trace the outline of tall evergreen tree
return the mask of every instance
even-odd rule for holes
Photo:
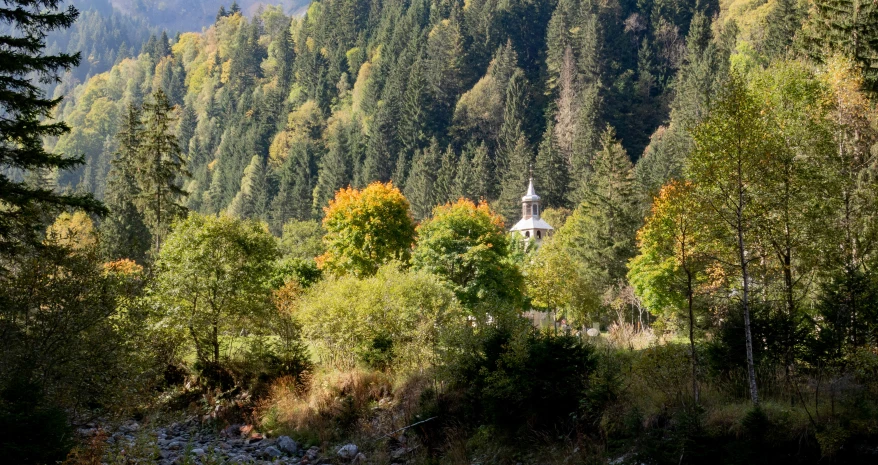
[[[878,3],[866,0],[814,0],[809,17],[803,30],[804,36],[805,51],[813,59],[822,63],[834,53],[841,53],[857,62],[862,68],[867,86],[873,91],[878,90]]]
[[[266,174],[266,168],[262,159],[259,155],[254,155],[244,172],[239,191],[228,207],[228,212],[231,216],[242,219],[264,219],[267,210],[268,192]]]
[[[765,19],[765,38],[762,45],[765,52],[769,57],[774,58],[782,57],[788,54],[792,46],[795,35],[800,30],[802,25],[803,15],[797,4],[796,0],[775,0],[774,6]]]
[[[100,227],[102,250],[107,259],[130,258],[140,262],[144,260],[151,243],[149,231],[144,222],[143,217],[135,205],[140,194],[135,176],[142,132],[141,113],[137,106],[129,104],[116,137],[118,148],[114,156],[108,178],[105,200],[109,213]]]
[[[173,108],[164,92],[159,89],[152,96],[150,101],[144,104],[144,127],[136,165],[136,179],[140,192],[137,200],[138,208],[143,214],[153,238],[153,253],[158,252],[164,239],[169,232],[172,221],[183,214],[186,209],[181,202],[188,194],[181,188],[181,178],[189,176],[176,135],[173,130]]]
[[[542,199],[542,203],[545,208],[568,207],[567,194],[571,183],[567,162],[554,140],[555,131],[551,121],[547,127],[537,153],[534,170],[535,183]]]
[[[66,157],[46,151],[42,142],[45,137],[58,137],[70,130],[63,122],[52,122],[52,111],[61,99],[48,99],[32,77],[38,76],[46,82],[60,82],[58,71],[71,69],[79,64],[79,54],[44,54],[45,40],[47,32],[69,28],[78,17],[78,12],[71,6],[65,11],[59,11],[59,0],[8,0],[0,8],[0,15],[6,24],[0,35],[0,105],[3,109],[3,118],[0,124],[0,198],[3,212],[0,216],[0,253],[9,253],[22,242],[36,242],[35,230],[40,226],[42,213],[46,207],[71,207],[101,210],[100,206],[91,196],[60,194],[44,183],[29,184],[12,176],[13,172],[20,170],[26,173],[39,173],[51,170],[69,170],[85,162],[82,157]]]
[[[508,165],[502,177],[498,211],[505,219],[508,227],[520,219],[521,209],[521,198],[526,191],[532,168],[532,151],[524,135],[521,134],[509,156]]]
[[[491,159],[488,148],[484,142],[477,146],[472,144],[466,148],[472,152],[472,174],[474,181],[473,200],[492,200],[496,198],[495,179],[497,173],[494,165]]]
[[[416,151],[412,164],[411,170],[407,178],[404,193],[411,205],[412,212],[416,220],[420,220],[429,217],[435,204],[434,185],[441,162],[441,150],[435,138],[427,148]]]
[[[439,167],[433,189],[434,205],[440,205],[454,200],[455,180],[458,165],[457,160],[457,156],[452,147],[449,145],[442,155]]]

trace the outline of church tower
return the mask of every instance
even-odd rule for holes
[[[531,177],[526,194],[522,199],[522,219],[512,227],[511,231],[518,232],[527,240],[535,240],[537,244],[553,234],[554,228],[540,218],[540,197],[536,194],[533,183],[533,179]]]

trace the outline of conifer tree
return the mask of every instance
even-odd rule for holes
[[[292,146],[290,152],[282,167],[279,182],[278,193],[272,201],[271,212],[271,225],[274,231],[280,231],[287,222],[292,219],[304,221],[312,217],[312,196],[315,184],[313,163],[313,147],[303,142]]]
[[[551,121],[545,131],[536,156],[534,171],[535,184],[539,190],[544,208],[568,207],[567,194],[571,182],[567,162],[554,140],[555,131]]]
[[[531,174],[532,160],[532,151],[524,135],[521,134],[509,156],[509,162],[501,181],[501,190],[497,210],[505,218],[507,225],[513,224],[520,218],[521,208],[521,198],[526,191]]]
[[[841,53],[857,62],[861,67],[868,89],[878,90],[878,3],[866,0],[814,0],[809,17],[803,31],[804,35],[805,52],[815,61],[823,62],[834,53]]]
[[[8,253],[22,242],[36,242],[35,232],[41,221],[41,211],[47,207],[71,207],[101,210],[100,205],[89,196],[60,194],[43,182],[31,184],[11,177],[10,168],[27,173],[41,173],[51,170],[69,170],[85,162],[82,157],[67,157],[47,152],[43,144],[44,137],[57,137],[70,130],[63,122],[52,122],[51,112],[61,99],[48,99],[32,77],[38,76],[48,83],[59,82],[58,72],[63,69],[67,70],[79,65],[79,54],[44,54],[46,33],[71,27],[79,14],[72,6],[64,11],[59,11],[59,2],[55,0],[9,0],[0,7],[0,17],[4,18],[5,26],[0,35],[0,100],[4,115],[0,124],[0,138],[4,141],[0,149],[0,204],[3,212],[0,216],[0,253]]]
[[[583,264],[587,279],[599,296],[626,277],[626,264],[635,254],[635,232],[638,227],[636,193],[634,187],[633,166],[624,149],[616,138],[614,129],[608,125],[600,139],[601,148],[592,161],[593,172],[585,189],[583,202],[576,210],[559,233],[559,239],[563,240],[576,259]]]
[[[475,201],[479,201],[479,196],[476,190],[476,184],[475,175],[470,157],[470,150],[467,148],[462,151],[455,170],[454,180],[451,198],[454,200],[464,198]]]
[[[768,56],[772,58],[779,58],[787,55],[791,48],[796,33],[801,29],[802,21],[802,13],[798,7],[796,0],[775,0],[774,6],[765,19],[765,38],[763,44],[763,48]]]
[[[336,139],[331,145],[328,152],[321,160],[316,184],[314,188],[312,209],[316,217],[320,217],[323,209],[333,197],[338,189],[348,187],[353,179],[350,160],[346,155],[347,139],[343,131],[336,131]]]
[[[108,174],[107,188],[105,200],[109,213],[100,227],[102,249],[105,257],[111,260],[122,258],[130,258],[142,263],[150,246],[151,238],[142,216],[135,205],[140,193],[135,175],[142,129],[141,114],[137,106],[129,104],[116,137],[118,148],[111,163],[111,168]]]
[[[441,150],[437,142],[434,138],[429,147],[415,152],[410,173],[407,178],[404,194],[409,200],[414,218],[420,220],[428,217],[436,203],[434,196],[434,186],[437,172],[440,166]]]
[[[472,151],[472,176],[474,180],[473,185],[473,200],[492,200],[496,198],[495,182],[496,170],[492,161],[486,144],[483,141],[480,145],[476,146],[472,144],[468,146],[468,150]]]
[[[457,160],[457,156],[452,147],[449,145],[442,155],[433,190],[434,205],[441,205],[454,200],[455,182],[455,177],[458,165]]]
[[[228,207],[228,213],[232,216],[241,219],[262,219],[266,213],[267,207],[267,199],[266,170],[262,158],[258,155],[254,155],[251,159],[250,163],[245,170],[241,182],[240,189]]]
[[[180,186],[181,178],[188,176],[177,138],[173,131],[173,108],[164,92],[159,89],[152,95],[151,100],[143,105],[144,127],[136,165],[136,179],[139,190],[137,204],[150,230],[153,240],[153,253],[158,252],[164,239],[169,232],[172,221],[186,212],[181,200],[188,195]]]

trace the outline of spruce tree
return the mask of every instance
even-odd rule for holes
[[[412,213],[417,221],[429,217],[435,204],[434,187],[437,172],[440,166],[441,149],[434,138],[429,147],[416,152],[412,162],[411,171],[407,178],[404,193],[411,204]]]
[[[468,147],[467,149],[463,150],[459,159],[455,170],[453,187],[451,199],[454,200],[462,198],[466,198],[475,201],[479,201],[479,196],[476,190],[476,184],[475,175],[470,157],[470,151]]]
[[[240,189],[230,204],[227,211],[232,216],[241,219],[263,219],[267,209],[267,199],[266,170],[262,158],[258,155],[254,155],[244,172],[241,182]]]
[[[555,142],[554,137],[555,131],[551,121],[546,129],[536,157],[534,172],[535,183],[542,199],[543,208],[551,208],[568,207],[567,196],[570,183],[568,164]]]
[[[312,196],[315,184],[313,166],[313,148],[305,143],[297,143],[290,149],[290,153],[281,169],[278,192],[272,203],[271,214],[271,225],[274,231],[280,231],[287,222],[292,219],[304,221],[312,217]]]
[[[456,154],[450,145],[442,155],[433,190],[433,199],[435,205],[440,205],[454,200],[455,186],[455,178],[458,164]]]
[[[350,160],[346,153],[347,141],[344,131],[337,131],[335,141],[331,144],[328,153],[321,159],[316,185],[313,192],[313,203],[312,208],[315,217],[322,217],[322,211],[333,197],[338,189],[348,187],[353,179]]]
[[[815,0],[810,11],[810,15],[803,30],[805,50],[809,57],[818,62],[822,62],[836,52],[841,53],[857,62],[861,67],[867,86],[873,91],[878,90],[878,3],[870,0]]]
[[[521,198],[526,191],[531,174],[532,160],[532,151],[524,135],[521,134],[509,156],[509,161],[501,182],[501,190],[497,209],[504,217],[508,227],[520,219],[521,209]]]
[[[153,253],[157,253],[160,249],[164,239],[169,232],[172,221],[185,213],[186,209],[181,202],[187,194],[181,187],[181,178],[188,176],[177,138],[173,130],[173,108],[163,90],[157,90],[152,96],[151,101],[144,104],[144,127],[136,165],[136,181],[140,191],[137,200],[138,209],[142,212],[153,238]]]
[[[467,147],[474,154],[471,156],[472,162],[473,192],[474,200],[483,200],[487,201],[496,199],[495,182],[496,170],[490,156],[488,148],[483,141],[480,145],[476,146],[472,144]]]
[[[0,138],[4,141],[0,148],[0,204],[3,211],[0,215],[0,253],[10,253],[20,244],[37,242],[36,231],[41,225],[42,215],[47,207],[57,208],[72,207],[100,211],[103,207],[89,195],[76,195],[60,194],[44,182],[31,183],[13,178],[12,173],[19,170],[27,175],[31,173],[44,173],[51,170],[69,170],[84,163],[83,157],[68,157],[47,152],[42,144],[45,137],[58,137],[70,130],[63,122],[53,122],[51,113],[61,99],[48,99],[33,78],[37,76],[47,83],[59,83],[58,71],[71,69],[79,64],[79,54],[44,54],[45,38],[49,32],[71,27],[79,14],[72,6],[64,11],[59,11],[59,0],[9,0],[0,5],[0,15],[5,23],[0,40],[0,105],[4,109],[0,129]]]
[[[601,148],[592,161],[593,173],[584,192],[584,200],[565,225],[564,237],[577,260],[584,264],[591,286],[601,295],[625,277],[627,272],[626,265],[635,252],[635,233],[639,227],[637,201],[633,173],[633,166],[624,149],[616,138],[614,129],[608,125],[600,139]]]
[[[141,114],[137,106],[129,104],[116,137],[118,148],[114,155],[108,177],[105,200],[109,213],[100,227],[101,241],[104,256],[110,260],[122,258],[129,258],[142,263],[151,244],[149,231],[144,222],[143,217],[136,207],[137,198],[140,194],[135,175],[142,131]]]
[[[778,58],[783,57],[788,54],[793,44],[795,34],[800,30],[802,23],[802,12],[798,7],[796,0],[775,0],[774,6],[767,16],[765,22],[765,38],[762,45],[766,55],[772,58]]]

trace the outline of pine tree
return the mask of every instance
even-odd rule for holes
[[[480,145],[476,146],[470,145],[469,148],[473,153],[472,158],[472,176],[474,180],[473,200],[483,200],[487,201],[496,199],[497,195],[495,188],[496,169],[490,157],[488,148],[483,141]]]
[[[228,16],[228,14],[226,10],[224,5],[221,5],[218,11],[215,20],[216,24],[217,23],[223,18],[227,16]]]
[[[576,259],[583,264],[593,289],[600,295],[625,278],[627,273],[626,264],[635,254],[635,232],[639,226],[636,194],[633,175],[633,166],[624,149],[616,138],[613,128],[608,126],[600,138],[601,149],[596,153],[592,163],[594,171],[585,190],[583,203],[578,207],[565,226],[563,237]]]
[[[765,19],[765,38],[762,45],[766,55],[772,58],[778,58],[783,57],[788,54],[793,44],[794,36],[801,28],[803,16],[797,4],[796,0],[775,0],[774,6]]]
[[[0,204],[4,204],[0,222],[0,253],[9,253],[23,242],[32,244],[38,240],[35,234],[41,223],[42,213],[46,207],[74,207],[98,211],[103,208],[91,196],[60,194],[44,183],[29,184],[11,177],[9,167],[28,173],[41,173],[51,170],[68,170],[84,163],[83,157],[64,157],[44,150],[43,139],[47,137],[58,137],[70,130],[63,122],[53,122],[51,112],[61,99],[47,99],[32,76],[40,76],[46,82],[59,82],[58,70],[71,69],[79,64],[79,54],[44,54],[46,34],[50,31],[68,28],[74,23],[79,13],[72,7],[63,12],[58,10],[58,2],[54,0],[8,0],[0,8],[0,17],[4,18],[5,26],[0,35],[0,89],[0,105],[4,109],[0,130],[0,138],[4,141],[0,148]]]
[[[237,14],[241,12],[241,9],[237,2],[238,1],[233,1],[229,11],[230,15],[232,15]]]
[[[129,104],[116,137],[118,148],[111,163],[111,168],[108,174],[107,189],[105,200],[109,213],[100,227],[102,252],[107,259],[131,258],[141,263],[144,259],[151,243],[149,231],[144,222],[143,217],[136,207],[136,200],[140,194],[135,175],[142,129],[140,110],[134,104]]]
[[[267,208],[266,168],[262,159],[259,155],[254,155],[251,159],[250,163],[245,170],[241,182],[240,189],[230,204],[227,210],[231,216],[241,219],[249,219],[253,218],[260,219],[265,215]]]
[[[477,184],[470,154],[470,150],[468,147],[462,151],[455,170],[451,200],[455,200],[463,198],[469,199],[475,201],[479,201],[479,195],[477,191]]]
[[[416,220],[420,220],[429,217],[435,204],[434,187],[437,172],[440,166],[441,149],[434,138],[429,147],[416,152],[412,162],[411,171],[406,181],[404,194],[411,204],[412,212]]]
[[[163,90],[157,90],[152,96],[151,101],[144,104],[144,127],[136,165],[136,181],[140,191],[137,201],[138,208],[144,216],[153,238],[153,253],[157,253],[160,249],[164,239],[169,232],[172,221],[187,211],[180,201],[188,194],[180,187],[180,178],[188,176],[177,138],[173,131],[173,108]]]
[[[528,181],[531,176],[532,158],[532,151],[524,135],[521,134],[509,156],[509,163],[502,177],[498,211],[504,216],[508,226],[512,225],[520,218],[521,206],[521,198],[528,186]]]
[[[551,121],[546,129],[536,157],[534,172],[535,183],[538,187],[544,208],[551,208],[568,207],[567,195],[570,183],[568,164],[554,140],[555,131]]]
[[[803,30],[805,51],[814,61],[821,62],[830,57],[833,52],[838,52],[856,61],[862,68],[867,86],[872,90],[878,90],[878,3],[867,0],[815,0],[810,11],[810,15]]]
[[[433,190],[433,200],[435,205],[440,205],[455,200],[453,197],[455,192],[455,177],[458,165],[457,160],[457,156],[452,147],[450,145],[442,155]]]

